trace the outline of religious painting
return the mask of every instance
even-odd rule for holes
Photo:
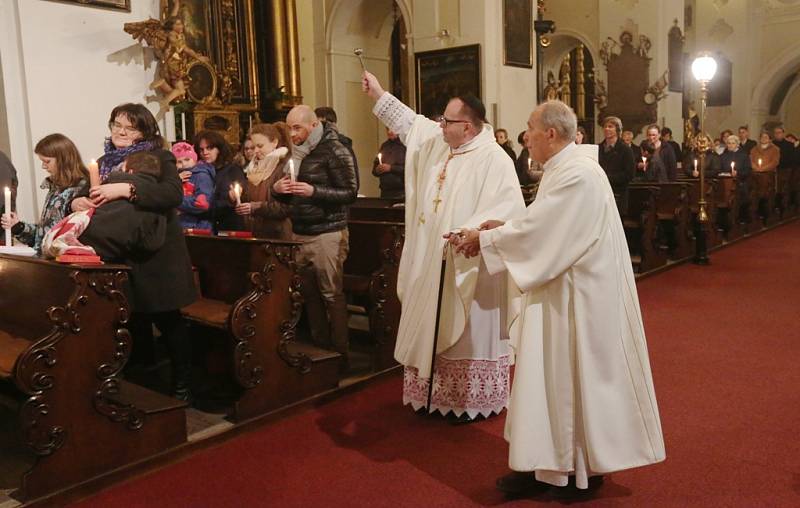
[[[450,98],[461,95],[471,94],[481,98],[480,45],[473,45],[416,53],[416,72],[417,78],[416,85],[417,107],[418,113],[430,117],[442,114]]]
[[[129,12],[131,11],[130,4],[130,0],[50,0],[53,1],[57,1],[63,3],[77,4],[87,6],[97,7],[109,9],[118,10]]]
[[[532,68],[532,44],[533,38],[532,29],[533,23],[532,0],[503,0],[504,65],[517,67]]]
[[[206,56],[212,56],[211,29],[210,12],[211,4],[205,0],[162,0],[162,18],[178,17],[183,23],[184,27],[183,32],[188,46]]]
[[[683,92],[684,77],[683,74],[685,66],[683,46],[684,46],[684,37],[676,19],[673,26],[668,33],[668,69],[669,91]]]

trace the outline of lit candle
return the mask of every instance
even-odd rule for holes
[[[100,185],[101,181],[100,180],[100,176],[98,164],[95,159],[92,159],[88,167],[89,176],[90,180],[90,188],[96,187]]]
[[[289,174],[291,182],[295,182],[296,180],[296,174],[293,159],[289,159]]]
[[[5,214],[9,216],[10,220],[11,206],[11,190],[7,185],[4,189],[4,210]],[[11,227],[5,229],[5,246],[12,246],[11,231]]]
[[[697,172],[698,166],[698,160],[696,159],[695,158],[693,162],[694,166],[694,171]]]
[[[529,157],[528,160],[528,169],[529,171],[532,170],[532,158]]]
[[[181,112],[181,129],[182,139],[185,140],[187,139],[186,122],[186,117],[185,112]]]
[[[731,169],[731,170],[732,175],[735,171],[735,163],[733,160],[730,165]]]
[[[382,163],[382,154],[379,152],[377,155],[377,157],[379,165],[383,164]]]
[[[762,158],[758,158],[758,162],[757,160],[759,170],[761,170],[762,166]]]
[[[242,190],[240,185],[238,182],[234,184],[234,188],[233,188],[235,196],[236,196],[236,204],[237,206],[241,205],[241,194]]]

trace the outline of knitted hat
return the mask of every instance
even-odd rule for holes
[[[191,144],[184,142],[178,142],[173,145],[171,149],[172,153],[177,159],[184,158],[188,157],[197,162],[198,158],[193,146]]]

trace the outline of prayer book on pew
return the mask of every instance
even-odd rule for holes
[[[104,264],[99,255],[75,255],[65,254],[56,257],[55,260],[60,263],[69,264]]]
[[[217,236],[223,237],[246,238],[253,238],[253,233],[249,231],[219,231]]]
[[[210,236],[212,235],[212,231],[211,229],[203,228],[185,228],[184,231],[185,234],[202,235],[206,236]]]

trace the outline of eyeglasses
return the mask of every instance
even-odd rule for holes
[[[113,132],[120,133],[124,135],[136,133],[141,132],[133,126],[124,126],[117,122],[113,122],[109,124],[109,129]]]
[[[435,119],[441,126],[445,127],[449,124],[460,123],[472,123],[468,120],[453,120],[447,119],[443,114]]]

